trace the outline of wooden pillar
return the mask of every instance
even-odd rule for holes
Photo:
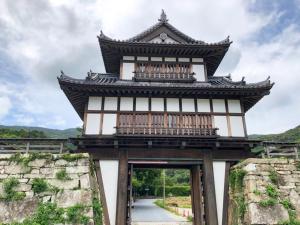
[[[204,186],[204,196],[205,212],[206,224],[209,225],[218,225],[217,212],[216,202],[215,189],[214,178],[213,167],[213,163],[212,156],[211,152],[205,152],[204,155],[203,166]]]
[[[105,225],[110,225],[110,223],[108,209],[106,201],[106,198],[104,189],[102,177],[101,173],[100,164],[99,160],[95,160],[94,163],[95,163],[96,171],[96,175],[99,188],[100,192],[100,198],[103,209],[103,212]]]
[[[230,162],[226,162],[225,170],[225,174],[224,191],[223,209],[223,214],[222,225],[227,225],[228,223],[228,215],[229,197],[229,178],[230,166]]]
[[[126,225],[127,209],[127,199],[128,171],[128,157],[127,150],[120,150],[119,153],[119,167],[118,186],[117,206],[117,212],[116,225]]]
[[[193,223],[195,225],[201,225],[203,224],[202,209],[202,195],[201,176],[200,165],[196,165],[191,167],[191,175],[192,193],[192,203],[194,216]]]

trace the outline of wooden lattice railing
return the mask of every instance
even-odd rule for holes
[[[182,81],[191,82],[195,80],[194,75],[189,64],[184,64],[166,63],[168,64],[160,63],[138,63],[136,67],[136,69],[134,73],[134,79],[140,81],[154,80],[161,81]]]
[[[199,114],[177,113],[170,114],[162,113],[122,113],[119,117],[118,124],[116,128],[117,135],[163,135],[180,136],[184,135],[197,136],[217,136],[217,128],[214,128],[212,124],[212,119],[210,115]]]

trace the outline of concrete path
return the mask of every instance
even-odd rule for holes
[[[132,224],[135,225],[188,225],[192,224],[191,222],[187,222],[186,218],[178,216],[170,212],[155,205],[154,202],[157,199],[139,199],[134,203],[134,207],[132,210]]]

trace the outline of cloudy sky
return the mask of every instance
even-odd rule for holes
[[[19,125],[40,126],[61,129],[80,126],[82,122],[60,89],[56,78],[62,69],[66,74],[83,79],[89,70],[104,72],[104,68],[96,36],[103,30],[105,34],[115,38],[128,38],[142,31],[157,22],[161,9],[165,9],[170,23],[193,38],[211,42],[222,40],[229,34],[233,43],[224,60],[218,69],[215,75],[226,75],[231,72],[233,80],[240,80],[244,75],[249,83],[264,80],[268,75],[276,83],[272,90],[270,95],[266,97],[247,113],[247,124],[249,133],[276,133],[300,125],[300,0],[275,1],[271,0],[228,0],[224,1],[216,0],[87,0],[0,0],[0,124],[9,125]]]

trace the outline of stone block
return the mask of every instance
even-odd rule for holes
[[[30,184],[20,183],[15,189],[16,191],[20,191],[25,192],[30,191],[32,186]]]
[[[88,166],[90,163],[88,158],[81,158],[83,159],[79,159],[77,163],[78,166]]]
[[[68,164],[68,162],[66,160],[60,159],[55,162],[55,166],[64,166]]]
[[[30,162],[29,163],[28,165],[32,167],[41,167],[45,165],[46,161],[46,159],[36,159]]]
[[[90,182],[90,178],[89,174],[85,174],[81,176],[80,177],[80,187],[83,189],[89,189],[91,186]]]
[[[66,172],[69,173],[79,173],[77,174],[82,173],[82,174],[84,173],[88,173],[89,171],[89,167],[87,166],[76,166],[74,167],[66,167]]]
[[[27,168],[21,165],[12,165],[8,166],[5,166],[5,173],[8,174],[20,174],[27,173],[30,169],[31,168]]]
[[[281,205],[277,204],[271,207],[262,207],[258,205],[260,204],[254,203],[250,203],[248,206],[247,217],[246,217],[248,221],[245,223],[250,224],[278,224],[289,219],[288,211]]]
[[[22,178],[27,178],[31,179],[36,178],[44,178],[44,175],[40,174],[24,174]]]
[[[1,211],[0,216],[0,221],[3,223],[9,223],[13,221],[20,221],[28,217],[29,217],[35,212],[38,205],[38,199],[34,198],[30,198],[32,199],[25,199],[21,201],[9,202],[4,202],[0,201],[0,207]]]
[[[65,189],[63,190],[78,188],[79,186],[79,180],[77,179],[75,179],[63,181],[55,179],[49,179],[48,182],[49,184],[54,186],[60,189]]]
[[[55,173],[54,172],[54,168],[41,168],[40,171],[41,174],[47,174],[47,175]]]
[[[297,219],[300,219],[300,197],[299,192],[298,194],[295,190],[291,190],[289,197],[289,199],[291,203],[295,208],[297,217]]]
[[[76,204],[91,205],[92,201],[92,191],[90,190],[66,190],[62,192],[59,192],[56,196],[56,201],[58,206],[60,207],[64,207],[64,208],[72,206]]]
[[[0,174],[0,179],[5,179],[9,176],[7,174]]]

